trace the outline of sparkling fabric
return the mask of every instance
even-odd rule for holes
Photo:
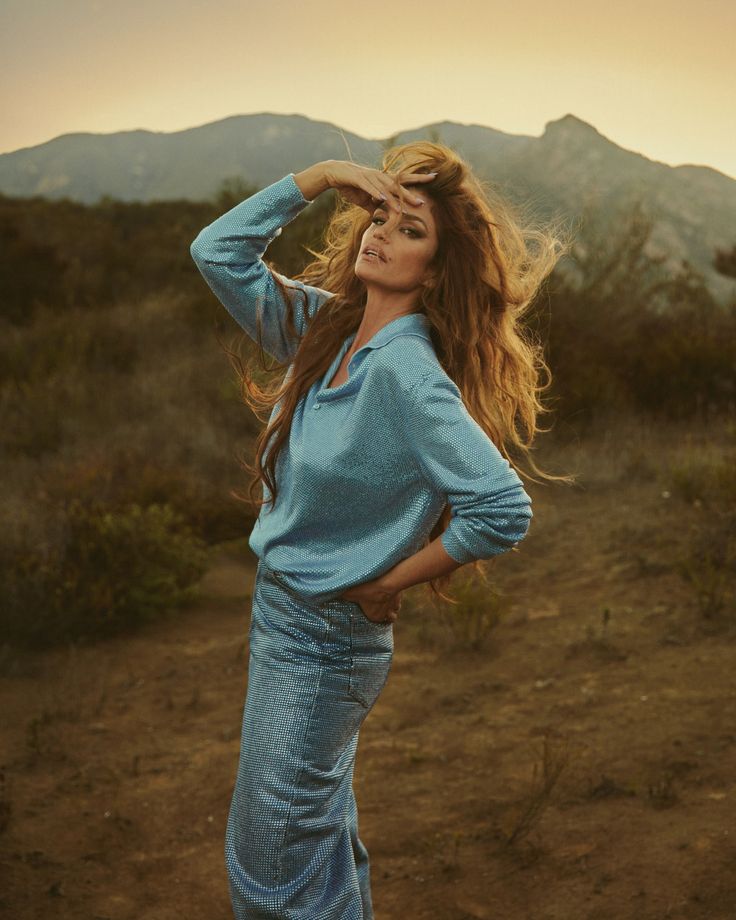
[[[318,602],[336,598],[349,587],[373,579],[420,550],[447,502],[451,503],[452,519],[440,539],[449,555],[462,564],[508,551],[526,535],[532,517],[531,502],[516,472],[465,408],[459,389],[439,363],[431,340],[429,322],[424,314],[412,312],[388,323],[350,358],[348,381],[334,388],[327,387],[353,341],[354,333],[343,342],[326,374],[311,387],[296,407],[288,443],[279,454],[276,472],[279,492],[275,506],[264,504],[249,539],[250,548],[301,597]],[[191,255],[210,288],[242,328],[256,339],[256,320],[260,316],[264,349],[283,362],[293,358],[299,343],[285,331],[286,305],[262,256],[269,244],[308,204],[291,173],[244,200],[201,231],[191,245]],[[283,283],[306,292],[310,318],[330,296],[330,292],[279,275]],[[304,330],[300,296],[295,299],[295,316],[299,336]],[[271,498],[264,483],[263,497]]]
[[[228,817],[225,850],[231,900],[236,920],[373,920],[368,852],[358,834],[358,817],[352,782],[359,729],[387,680],[393,657],[393,625],[370,622],[357,603],[342,600],[320,603],[304,600],[285,585],[282,575],[258,561],[249,638],[249,673],[236,784]]]
[[[327,388],[355,337],[344,340],[325,376],[314,384],[295,409],[289,441],[277,463],[278,501],[264,505],[248,542],[259,559],[252,605],[248,682],[237,776],[228,819],[225,851],[231,898],[236,920],[373,920],[368,853],[358,834],[358,815],[352,784],[359,729],[387,680],[393,653],[393,625],[370,622],[359,605],[339,597],[348,587],[373,579],[422,548],[448,500],[454,517],[440,539],[450,556],[462,563],[507,551],[525,536],[532,516],[530,500],[514,470],[466,410],[459,389],[438,363],[426,316],[416,313],[393,319],[351,357],[345,384]],[[305,327],[299,297],[295,301],[296,339],[285,330],[286,303],[262,257],[271,240],[308,204],[291,173],[243,201],[198,233],[190,252],[208,285],[243,329],[255,340],[260,318],[264,349],[283,362],[293,359]],[[306,292],[310,319],[331,293],[279,275],[286,286]]]

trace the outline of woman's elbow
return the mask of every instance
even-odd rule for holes
[[[520,513],[511,521],[510,534],[512,545],[520,543],[527,535],[531,526],[531,520],[533,516],[530,505],[527,509]]]
[[[515,546],[523,540],[529,532],[533,515],[530,501],[526,499],[512,509],[507,508],[501,518],[496,517],[494,523],[497,536],[511,548]]]
[[[207,248],[204,231],[201,231],[190,244],[190,255],[194,262],[199,264],[205,261],[207,252]]]

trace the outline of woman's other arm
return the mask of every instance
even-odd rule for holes
[[[421,551],[401,562],[382,577],[386,587],[396,592],[447,573],[471,561],[488,558],[510,550],[522,540],[528,531],[532,517],[531,502],[518,475],[485,432],[466,410],[458,386],[450,379],[431,374],[409,390],[406,407],[406,436],[415,462],[429,484],[446,496],[451,507],[452,517],[445,531]]]
[[[376,580],[383,588],[393,595],[413,586],[441,577],[454,571],[463,565],[450,556],[445,548],[440,535],[413,555],[402,560],[391,569]]]
[[[307,318],[311,317],[330,296],[329,292],[280,275],[267,267],[262,258],[268,246],[282,231],[314,198],[328,187],[325,175],[326,163],[318,163],[296,175],[292,173],[253,194],[200,231],[190,247],[190,253],[207,284],[232,316],[254,341],[258,340],[257,324],[260,319],[264,350],[281,362],[294,358],[299,342],[288,332],[286,323],[287,305],[274,279],[274,274],[291,289],[304,291],[307,299]],[[303,296],[293,297],[295,325],[300,338],[306,330],[306,323],[301,307]]]

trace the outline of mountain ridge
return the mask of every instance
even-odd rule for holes
[[[719,275],[711,265],[716,248],[730,249],[736,241],[736,180],[711,167],[695,164],[668,165],[616,144],[593,125],[570,113],[546,122],[541,136],[513,134],[485,125],[444,120],[402,131],[385,138],[370,139],[329,122],[298,114],[263,112],[234,115],[170,133],[140,128],[111,133],[71,132],[34,146],[0,154],[0,193],[18,198],[39,196],[95,204],[104,196],[124,201],[212,200],[225,179],[239,178],[259,188],[322,159],[337,158],[378,166],[385,145],[425,138],[445,142],[468,160],[478,175],[517,202],[534,200],[542,213],[577,219],[593,205],[605,219],[623,203],[639,196],[655,222],[647,251],[664,256],[672,272],[685,260],[701,273],[716,296],[731,296],[736,287],[732,280]]]

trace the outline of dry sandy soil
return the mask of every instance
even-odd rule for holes
[[[685,546],[687,528],[704,510],[667,496],[667,465],[681,452],[708,449],[675,431],[655,434],[639,428],[606,435],[595,444],[570,445],[553,458],[536,456],[545,468],[579,471],[578,486],[529,486],[535,513],[532,530],[517,552],[503,556],[489,574],[505,597],[505,610],[479,650],[462,645],[420,586],[406,592],[395,631],[396,651],[390,679],[362,729],[355,778],[363,839],[371,852],[376,920],[492,920],[734,920],[736,916],[736,638],[728,623],[708,627],[672,561]],[[65,918],[84,920],[228,920],[230,913],[222,851],[226,816],[237,760],[241,712],[247,681],[247,633],[254,564],[243,543],[219,549],[196,606],[135,634],[87,647],[18,656],[6,651],[1,663],[3,788],[0,797],[0,915],[18,920]]]

